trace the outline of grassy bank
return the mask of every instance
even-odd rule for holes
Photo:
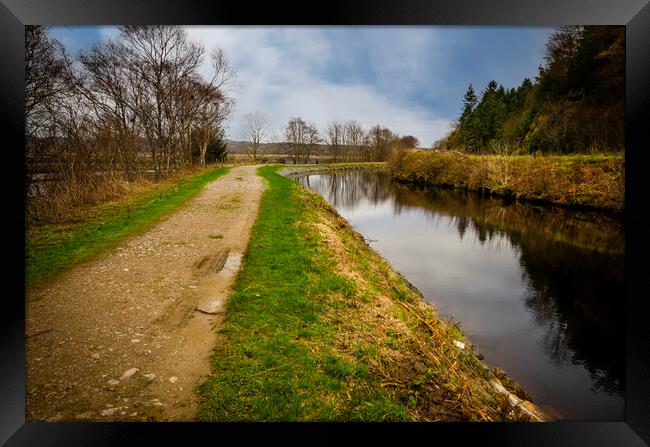
[[[388,165],[395,180],[425,185],[442,186],[488,192],[517,199],[542,202],[565,206],[591,207],[616,212],[622,212],[624,207],[624,156],[618,154],[543,156],[462,155],[451,152],[441,152],[422,151],[402,154],[393,158]]]
[[[526,420],[490,382],[498,377],[482,365],[457,326],[444,322],[397,273],[363,241],[323,199],[275,172],[282,167],[264,167],[258,170],[268,183],[244,261],[228,303],[226,317],[213,361],[213,374],[198,388],[202,401],[199,418],[208,421],[241,421],[355,420],[359,421],[410,420]],[[501,380],[514,390],[518,387],[501,374]],[[463,350],[457,342],[466,343]]]
[[[387,168],[386,162],[359,162],[355,163],[338,163],[318,165],[309,164],[295,165],[290,165],[282,169],[282,175],[307,174],[316,174],[325,172],[340,171],[347,171],[362,170],[366,171],[371,170],[383,170]]]
[[[175,209],[197,193],[207,184],[227,172],[228,168],[209,168],[183,178],[161,182],[140,190],[126,198],[110,202],[85,211],[68,222],[31,227],[26,235],[26,286],[28,290],[34,290],[44,285],[58,274],[96,255],[131,235],[150,228],[164,216]]]

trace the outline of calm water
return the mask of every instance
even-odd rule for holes
[[[460,323],[464,332],[483,355],[486,365],[503,369],[526,389],[535,402],[555,417],[570,420],[624,420],[624,235],[622,221],[606,215],[545,208],[521,203],[506,204],[498,199],[441,189],[423,190],[396,184],[384,173],[348,172],[296,177],[297,181],[319,193],[345,217],[395,269],[404,274],[445,317]]]

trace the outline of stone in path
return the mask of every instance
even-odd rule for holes
[[[194,389],[211,371],[210,356],[218,340],[217,329],[220,325],[233,278],[246,249],[252,225],[256,218],[264,182],[256,174],[256,166],[234,167],[225,175],[208,185],[193,199],[150,230],[127,241],[98,257],[62,275],[35,300],[30,295],[26,306],[27,382],[27,420],[193,420],[197,408],[197,398]],[[203,258],[215,261],[201,264]]]

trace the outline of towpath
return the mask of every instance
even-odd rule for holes
[[[26,304],[27,420],[194,420],[198,404],[195,388],[210,372],[210,356],[219,336],[218,329],[224,317],[224,305],[250,236],[251,228],[256,218],[264,182],[256,173],[256,166],[234,167],[226,174],[205,187],[197,196],[152,229],[132,238],[102,255],[67,272],[46,289],[29,296]]]

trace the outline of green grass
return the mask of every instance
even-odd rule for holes
[[[259,215],[227,306],[226,318],[220,329],[222,337],[215,350],[212,375],[197,388],[201,401],[198,418],[207,421],[345,421],[528,420],[517,411],[513,411],[503,396],[496,394],[489,383],[495,375],[481,363],[458,327],[440,319],[436,313],[349,225],[323,198],[277,173],[283,166],[267,166],[257,170],[269,185],[262,196]],[[455,340],[463,341],[467,348],[461,351],[454,344]]]
[[[406,409],[373,381],[362,353],[357,357],[341,355],[335,348],[336,322],[325,315],[342,300],[351,298],[357,285],[335,273],[335,265],[330,253],[325,250],[316,231],[308,223],[312,217],[297,184],[277,174],[278,167],[261,167],[258,172],[269,183],[261,201],[259,217],[253,228],[251,240],[227,308],[227,317],[222,329],[226,339],[218,348],[213,361],[214,373],[198,388],[203,402],[198,418],[210,421],[388,420],[408,420]]]
[[[208,183],[216,179],[227,172],[228,168],[208,169],[184,178],[177,182],[160,186],[124,200],[111,203],[98,207],[81,222],[65,225],[44,225],[32,232],[26,240],[26,286],[28,290],[34,290],[45,285],[59,274],[85,261],[122,241],[127,237],[150,228],[166,215],[195,195]]]

